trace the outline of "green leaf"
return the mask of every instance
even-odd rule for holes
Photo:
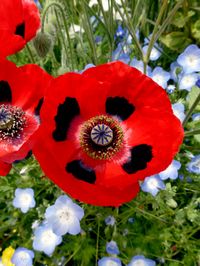
[[[200,92],[200,91],[199,87],[195,86],[194,85],[188,95],[187,100],[189,109],[190,108],[191,108],[192,105],[196,99]],[[200,105],[197,105],[196,109],[194,110],[199,111],[200,111]]]
[[[181,32],[172,32],[166,35],[161,37],[160,39],[162,43],[172,50],[179,52],[180,52],[186,48],[191,42],[193,41],[186,36],[185,37],[185,33]]]

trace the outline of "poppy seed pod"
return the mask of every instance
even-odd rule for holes
[[[35,48],[38,55],[43,58],[44,57],[46,56],[51,49],[52,47],[52,43],[51,36],[47,33],[43,32],[39,32],[33,41],[33,44]]]

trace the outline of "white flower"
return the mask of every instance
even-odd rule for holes
[[[34,255],[33,251],[30,250],[22,247],[20,247],[16,249],[13,255],[11,260],[12,262],[16,266],[31,266],[33,265],[33,261]]]
[[[13,206],[16,208],[22,209],[20,210],[24,213],[26,213],[30,208],[34,208],[36,203],[35,204],[34,193],[33,189],[29,188],[21,189],[22,188],[17,188],[15,191],[15,197],[13,201]]]

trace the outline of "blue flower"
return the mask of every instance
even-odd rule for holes
[[[187,164],[186,168],[189,172],[197,174],[200,174],[200,154],[195,156],[191,159],[191,161]]]
[[[183,75],[183,70],[181,66],[176,62],[172,62],[174,63],[171,63],[170,67],[170,71],[171,79],[173,79],[176,83],[179,79],[179,77],[182,73]]]
[[[0,266],[4,266],[3,262],[2,264],[2,259],[0,259]]]
[[[90,63],[86,65],[83,70],[79,71],[79,73],[83,73],[85,71],[90,68],[95,67],[95,65],[91,63]]]
[[[115,39],[120,38],[118,39],[123,40],[124,37],[126,32],[125,31],[122,27],[121,25],[118,25],[114,38]]]
[[[30,250],[22,247],[18,247],[15,251],[13,255],[11,260],[14,265],[15,263],[15,266],[31,266],[33,265],[33,261],[34,255],[33,251]]]
[[[106,244],[106,250],[108,254],[111,254],[118,255],[120,252],[116,242],[112,240],[113,241],[111,241]]]
[[[189,73],[198,72],[200,71],[200,59],[199,61],[200,55],[200,50],[197,45],[191,44],[193,45],[190,45],[185,49],[183,53],[178,56],[177,61],[179,65],[181,65],[184,71],[184,73],[189,74]]]
[[[138,60],[135,58],[133,58],[130,63],[130,66],[134,67],[143,73],[144,73],[144,65],[143,61],[139,60]],[[147,76],[150,76],[151,74],[151,69],[148,65],[147,67]]]
[[[123,43],[119,43],[116,49],[113,51],[112,56],[112,61],[116,61],[117,60],[121,61],[125,63],[129,63],[130,59],[129,55],[130,51],[130,49],[128,45]]]
[[[159,173],[159,177],[163,180],[165,180],[169,178],[173,180],[177,179],[178,177],[178,171],[181,167],[181,163],[179,161],[175,160],[173,160],[171,164],[163,171]]]
[[[154,61],[159,60],[157,59],[161,56],[161,52],[162,50],[156,43],[155,47],[152,48],[149,59],[152,61]],[[147,54],[148,46],[149,45],[145,45],[142,49],[145,56]]]
[[[39,9],[40,7],[41,9],[41,5],[39,1],[40,0],[34,0],[34,1]]]
[[[40,226],[36,229],[34,233],[33,248],[38,251],[43,251],[46,255],[51,256],[54,251],[56,246],[60,244],[62,242],[62,238],[61,236],[57,236],[52,230],[51,226],[47,224]]]
[[[156,67],[153,71],[150,76],[156,83],[165,89],[167,87],[167,83],[170,78],[170,73],[164,70],[162,70],[164,69],[160,67]]]
[[[110,215],[106,217],[105,220],[106,225],[110,225],[113,226],[114,225],[116,221],[114,217]]]
[[[48,207],[45,213],[45,217],[49,225],[51,225],[54,233],[60,236],[64,235],[67,233],[74,235],[79,234],[81,231],[80,224],[80,220],[83,218],[84,214],[84,210],[79,206],[73,202],[70,198],[65,195],[59,197],[56,201],[54,205]]]
[[[28,211],[30,208],[34,208],[36,204],[34,197],[34,193],[33,189],[29,188],[21,189],[22,188],[17,188],[15,191],[15,197],[13,201],[13,205],[15,208],[19,208],[24,213],[28,212]]]
[[[152,260],[144,257],[143,255],[138,255],[133,257],[128,265],[129,266],[154,266],[156,265],[155,261]]]
[[[120,259],[111,257],[104,257],[98,261],[98,266],[122,266]]]
[[[200,121],[200,113],[196,113],[192,115],[192,120],[195,121]]]
[[[179,85],[179,89],[181,90],[185,90],[190,91],[193,86],[197,84],[196,83],[198,80],[200,76],[198,75],[200,74],[194,73],[188,73],[190,74],[185,74],[180,76]]]
[[[163,190],[165,189],[165,185],[163,181],[162,181],[158,175],[152,175],[154,176],[150,176],[146,178],[145,178],[144,182],[141,185],[141,187],[142,191],[151,193],[154,196],[156,196],[159,191],[159,190]]]
[[[173,93],[176,87],[174,86],[176,85],[171,84],[167,86],[166,90],[169,94]]]
[[[181,103],[176,103],[172,105],[173,112],[176,117],[182,122],[183,121],[185,117],[185,113],[184,112],[185,108],[183,104]]]

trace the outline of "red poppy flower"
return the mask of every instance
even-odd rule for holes
[[[40,17],[38,9],[36,5],[33,0],[1,0],[0,7],[1,20],[0,21],[0,56],[4,57],[12,54],[17,52],[23,48],[27,42],[31,40],[35,35],[40,26]]]
[[[39,126],[38,111],[41,105],[45,89],[51,79],[49,75],[36,65],[28,65],[18,68],[12,63],[2,59],[0,62],[0,175],[6,175],[9,171],[11,166],[9,164],[16,160],[23,159],[31,149],[34,141],[35,132],[38,130]]]
[[[55,79],[47,93],[41,112],[41,127],[39,131],[40,135],[33,151],[47,176],[65,191],[75,198],[90,204],[105,206],[117,206],[134,198],[139,190],[138,181],[164,170],[171,162],[183,139],[183,130],[179,121],[173,114],[170,102],[164,90],[149,78],[137,70],[120,62],[114,62],[88,69],[83,74],[69,73]]]

